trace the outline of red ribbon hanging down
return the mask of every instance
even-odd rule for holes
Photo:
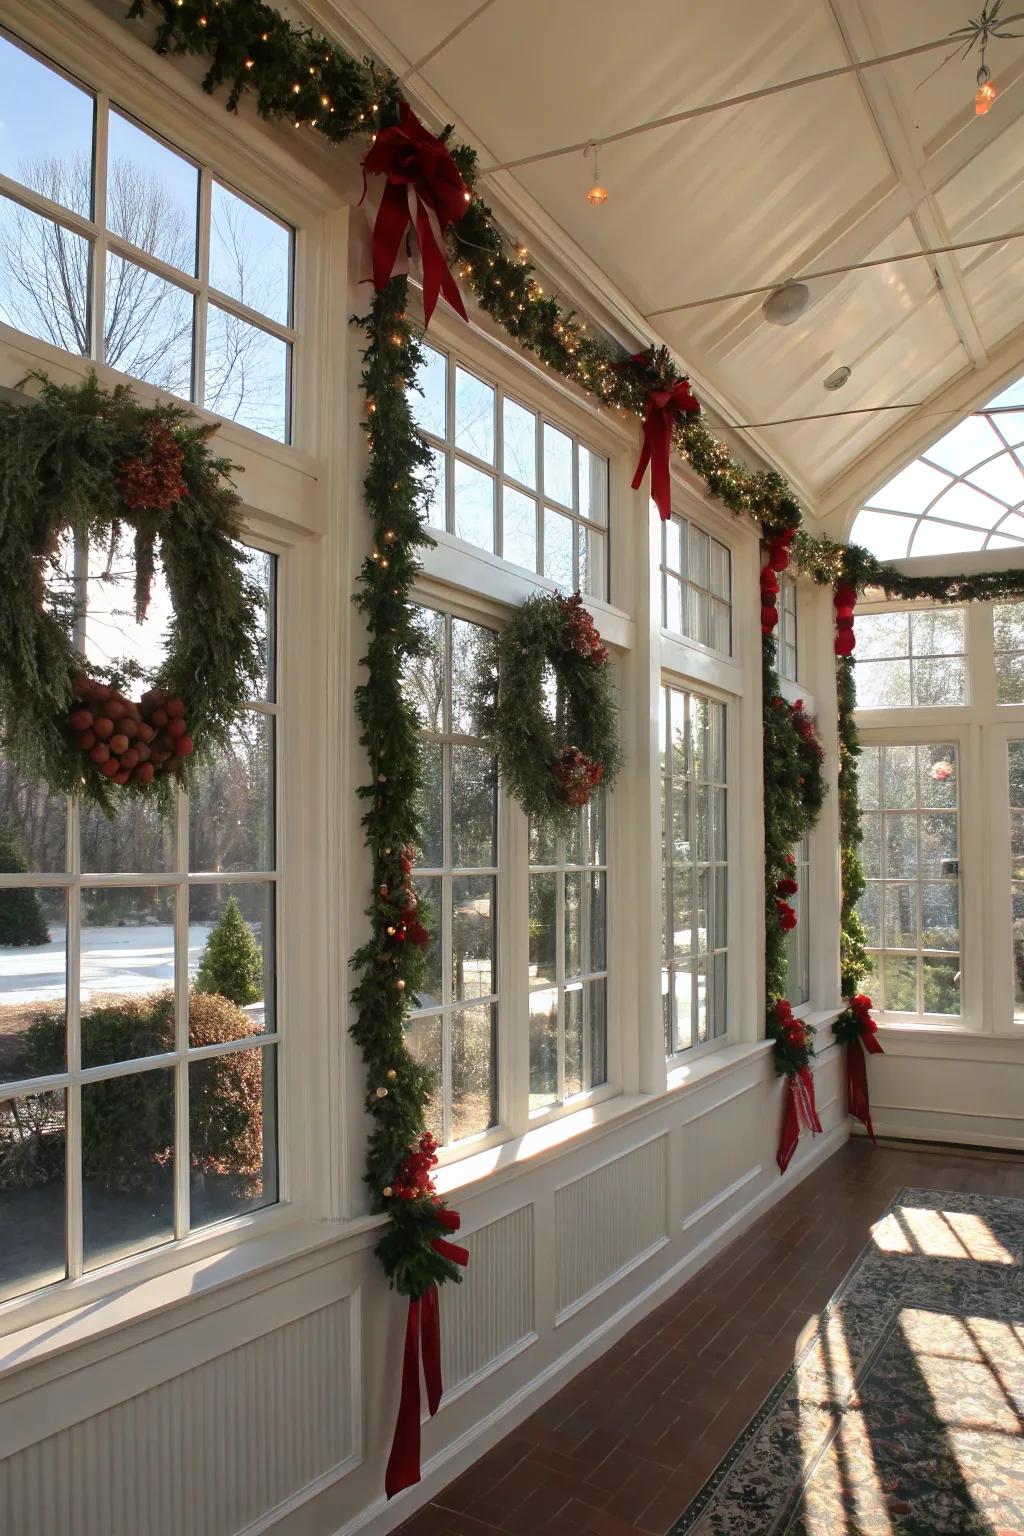
[[[785,1172],[796,1149],[802,1129],[819,1135],[822,1131],[815,1104],[814,1078],[809,1066],[805,1065],[795,1074],[787,1077],[783,1121],[777,1155],[777,1162],[781,1173]]]
[[[699,415],[701,408],[691,389],[689,381],[685,376],[672,387],[651,390],[647,399],[642,449],[632,484],[634,490],[639,489],[649,464],[651,469],[651,497],[657,506],[661,519],[667,521],[671,515],[670,455],[672,433],[680,415]],[[641,364],[650,361],[647,353],[639,353],[630,360]]]
[[[863,1123],[872,1141],[876,1140],[871,1117],[867,1077],[865,1052],[872,1054],[885,1054],[875,1032],[876,1026],[870,1014],[871,1001],[866,997],[858,1008],[859,998],[854,998],[849,1005],[860,1026],[860,1035],[847,1043],[846,1058],[848,1112]]]
[[[388,1499],[420,1480],[420,1361],[421,1357],[429,1412],[432,1417],[438,1411],[443,1391],[441,1371],[438,1291],[433,1284],[420,1298],[410,1298],[406,1327],[400,1402],[385,1479],[385,1491]],[[468,1249],[436,1236],[430,1244],[438,1254],[463,1268],[468,1262]],[[433,1214],[444,1227],[453,1232],[458,1230],[461,1220],[456,1212],[441,1207]]]
[[[425,321],[428,325],[440,292],[463,319],[469,320],[459,290],[447,265],[444,246],[444,231],[464,216],[471,196],[443,139],[429,133],[406,102],[400,102],[400,123],[382,130],[363,161],[364,191],[367,172],[385,175],[386,184],[374,224],[372,239],[373,281],[378,292],[391,281],[403,237],[410,222],[416,230],[423,265]]]

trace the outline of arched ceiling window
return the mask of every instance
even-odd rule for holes
[[[956,426],[869,498],[855,520],[850,537],[883,560],[988,549],[1024,548],[1024,377]]]

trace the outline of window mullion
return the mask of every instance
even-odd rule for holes
[[[188,797],[179,789],[176,794],[176,864],[179,875],[175,907],[174,960],[176,1050],[178,1059],[175,1069],[175,1100],[174,1226],[176,1239],[187,1235],[190,1223],[189,1069],[188,1052],[190,1034],[189,1017],[189,981],[188,964],[190,891],[186,872],[189,864]]]
[[[67,811],[70,883],[67,893],[66,916],[66,1064],[69,1084],[66,1097],[66,1254],[68,1279],[78,1279],[83,1271],[83,1179],[82,1156],[80,995],[80,805],[76,795],[69,800]]]
[[[561,867],[556,876],[556,939],[555,946],[557,1027],[556,1031],[557,1047],[557,1104],[565,1103],[565,1039],[566,1017],[565,982],[566,971],[565,960],[565,890],[564,845],[560,837],[556,846],[556,857]]]
[[[200,169],[199,188],[197,269],[199,281],[199,291],[194,303],[193,334],[193,399],[200,406],[205,405],[205,371],[208,310],[209,266],[211,231],[212,177],[209,169],[205,167]]]

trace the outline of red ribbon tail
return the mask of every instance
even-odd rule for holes
[[[385,1477],[385,1491],[388,1499],[420,1480],[420,1393],[419,1388],[421,1319],[422,1301],[417,1298],[410,1300],[407,1320],[402,1372],[401,1396],[392,1445]]]
[[[798,1112],[804,1129],[810,1130],[814,1134],[821,1134],[823,1129],[816,1109],[814,1076],[809,1066],[805,1065],[798,1072],[794,1088]]]
[[[453,309],[468,323],[468,318],[459,289],[448,267],[443,244],[443,234],[439,240],[427,208],[421,199],[417,196],[416,227],[423,267],[424,283],[424,325],[428,326],[439,295],[443,294]]]
[[[652,406],[648,410],[645,420],[643,446],[632,484],[632,489],[639,489],[646,469],[649,463],[651,472],[651,498],[657,506],[661,519],[667,521],[671,516],[671,480],[670,469],[671,421],[669,412],[661,406]]]
[[[431,1286],[422,1298],[422,1360],[428,1406],[431,1416],[436,1414],[442,1397],[443,1387],[441,1368],[440,1335],[438,1293],[436,1286]]]
[[[464,1267],[468,1264],[469,1256],[468,1250],[464,1246],[452,1243],[442,1237],[431,1238],[431,1245],[435,1251],[443,1257],[460,1266]]]
[[[884,1054],[883,1048],[875,1033],[869,1030],[862,1032],[860,1039],[865,1051],[870,1054]]]
[[[777,1162],[781,1174],[785,1172],[796,1149],[799,1140],[800,1130],[796,1104],[793,1091],[793,1078],[787,1077],[786,1081],[782,1124],[777,1154]]]
[[[846,1061],[848,1113],[863,1123],[872,1141],[876,1140],[871,1118],[865,1055],[859,1040],[853,1040],[847,1045]]]
[[[372,255],[373,277],[375,289],[380,291],[386,288],[392,277],[402,238],[409,222],[409,209],[406,188],[400,184],[388,183],[384,189],[374,225],[372,239]]]

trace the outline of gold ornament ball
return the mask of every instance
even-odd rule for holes
[[[390,1186],[385,1186],[382,1191],[382,1196],[385,1198],[390,1198],[393,1194],[393,1188]]]
[[[406,982],[402,977],[395,980],[395,989],[401,992],[404,991],[406,987]]]
[[[387,1080],[392,1082],[397,1080],[397,1071],[394,1069],[389,1069],[386,1074]]]
[[[382,1099],[388,1096],[388,1090],[385,1086],[380,1086],[375,1090],[377,1099]]]

